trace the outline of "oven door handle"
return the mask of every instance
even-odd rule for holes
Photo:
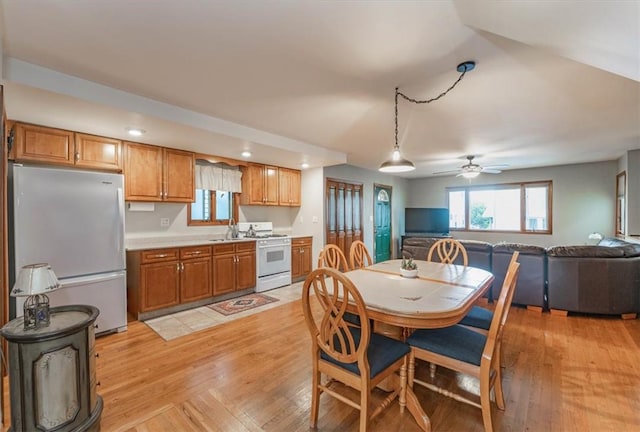
[[[258,247],[259,249],[276,248],[289,248],[290,246],[290,244],[288,242],[287,244],[283,244],[271,245],[270,244],[264,245],[259,245]]]

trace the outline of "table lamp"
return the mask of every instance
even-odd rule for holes
[[[35,329],[49,326],[50,322],[49,299],[45,293],[56,290],[61,286],[55,274],[48,263],[39,263],[22,266],[10,295],[14,297],[27,296],[23,306],[24,318],[24,330]]]

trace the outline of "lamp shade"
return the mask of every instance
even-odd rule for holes
[[[22,267],[16,279],[16,281],[10,295],[13,296],[28,296],[32,295],[43,294],[57,289],[61,286],[55,274],[48,263],[42,263],[26,265]]]

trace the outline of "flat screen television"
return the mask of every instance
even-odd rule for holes
[[[449,235],[449,212],[448,208],[405,208],[405,234],[424,234],[445,235]]]

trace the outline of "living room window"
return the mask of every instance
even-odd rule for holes
[[[552,182],[547,180],[542,182],[532,182],[447,188],[451,230],[478,231],[493,231],[552,234]]]

